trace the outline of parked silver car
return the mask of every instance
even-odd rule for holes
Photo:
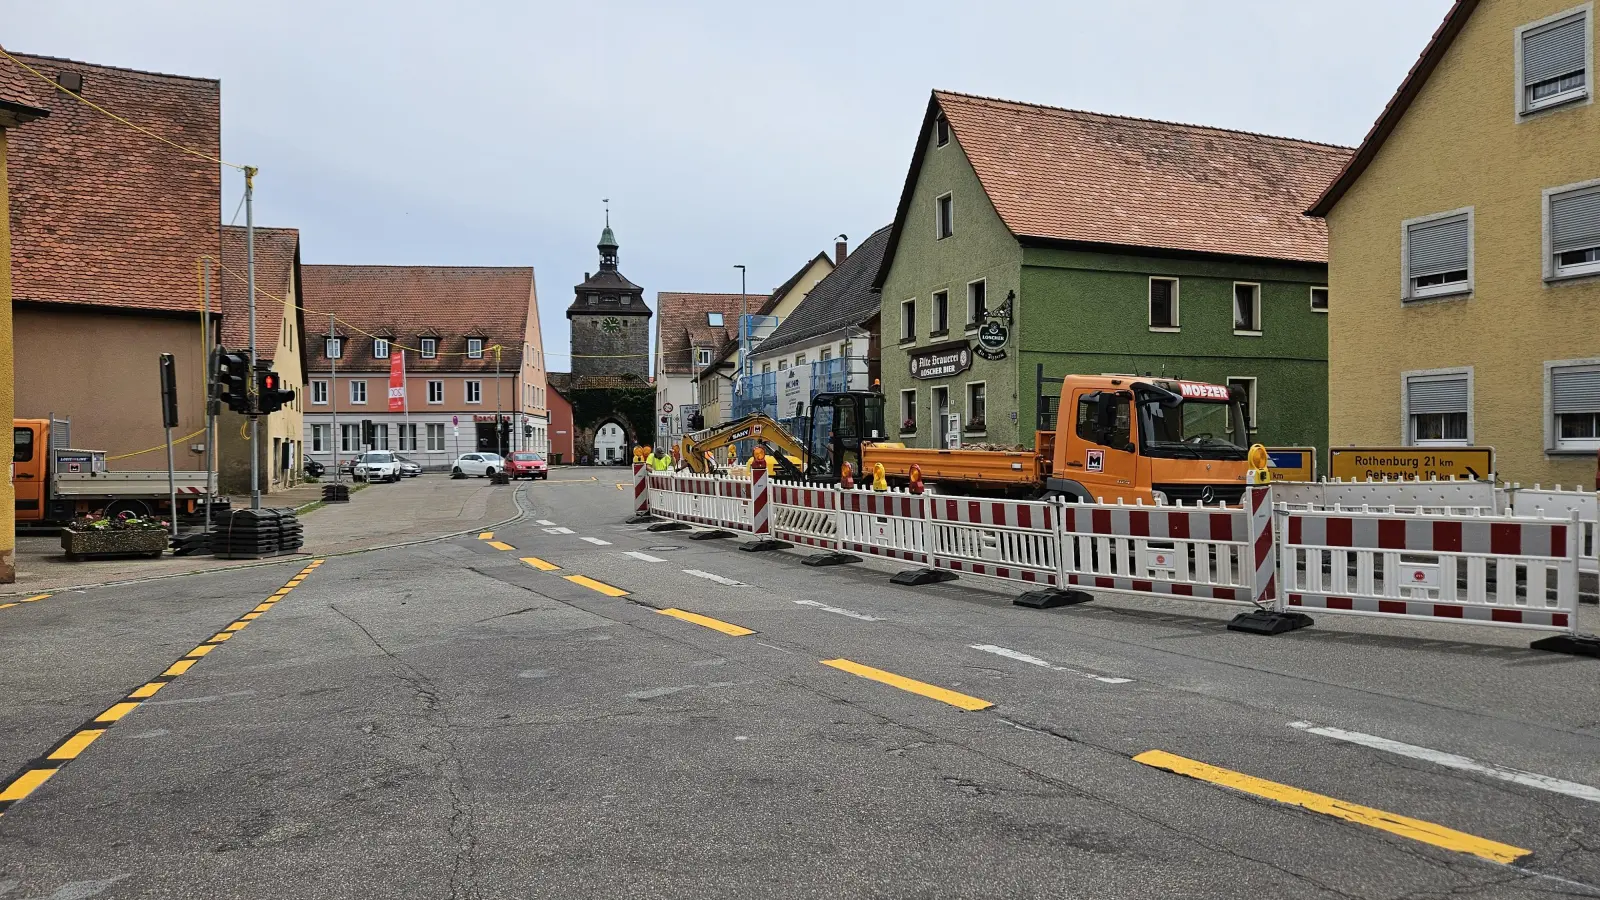
[[[421,465],[410,459],[397,454],[396,457],[400,464],[401,473],[403,477],[412,478],[419,476],[423,470]]]

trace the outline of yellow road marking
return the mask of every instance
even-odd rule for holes
[[[533,567],[542,571],[558,571],[560,567],[554,564],[536,557],[522,557],[521,561]]]
[[[675,608],[659,609],[659,613],[721,632],[733,636],[741,636],[755,634],[753,630],[705,616]]]
[[[249,622],[239,621],[230,624],[223,630],[227,632],[236,632],[241,630],[249,624]]]
[[[0,802],[21,800],[51,777],[58,769],[33,769],[24,773],[7,786],[4,791],[0,793]]]
[[[8,602],[0,605],[0,609],[10,608],[19,604],[16,602]]]
[[[991,702],[841,658],[832,660],[822,660],[823,664],[865,678],[877,681],[970,711],[980,710],[994,706]]]
[[[139,706],[139,702],[124,701],[115,704],[97,717],[94,721],[99,722],[116,722]]]
[[[229,632],[221,632],[211,638],[208,642],[215,643],[219,643],[227,640],[233,636],[233,633]]]
[[[34,602],[49,598],[52,595],[48,594],[41,594],[30,597],[24,599],[19,602]]]
[[[497,550],[506,551],[514,550],[514,547],[501,541],[489,541],[487,545]]]
[[[193,649],[189,654],[186,654],[186,658],[199,658],[204,656],[208,653],[220,646],[216,644],[203,644]]]
[[[183,674],[189,670],[198,660],[192,659],[180,659],[162,673],[166,676],[175,676]]]
[[[104,733],[106,729],[85,729],[80,731],[46,758],[54,760],[73,760],[95,740]]]
[[[491,531],[486,531],[478,534],[478,539],[486,541],[492,540],[494,538],[495,532]]]
[[[143,699],[152,696],[167,684],[165,682],[149,682],[134,690],[129,696]]]
[[[253,611],[240,617],[241,621],[252,621],[262,615],[262,613],[258,611]]]
[[[265,612],[271,608],[272,604],[271,602],[264,602],[252,610],[252,612],[257,613]]]
[[[1531,851],[1457,831],[1437,824],[1343,801],[1203,763],[1158,750],[1151,750],[1132,757],[1136,762],[1261,797],[1381,830],[1448,850],[1474,855],[1493,862],[1508,864],[1528,855]]]
[[[582,575],[569,575],[563,577],[569,581],[591,589],[611,597],[627,596],[628,592],[621,589],[587,577]]]

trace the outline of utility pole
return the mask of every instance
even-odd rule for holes
[[[501,455],[500,450],[510,453],[509,442],[509,434],[502,430],[502,413],[500,368],[501,352],[497,344],[495,350],[496,417],[495,424],[496,446],[497,455]],[[501,445],[502,435],[506,437],[506,446]]]
[[[743,375],[747,357],[747,346],[749,336],[748,307],[746,287],[746,265],[738,264],[733,267],[741,272],[741,313],[739,331],[739,373]]]
[[[246,274],[248,298],[249,380],[247,395],[251,397],[250,433],[251,485],[251,508],[257,510],[261,508],[259,476],[259,415],[254,411],[258,406],[256,380],[256,362],[257,358],[255,272],[253,223],[253,177],[258,169],[246,166],[244,170],[245,182],[244,198],[246,213]]]
[[[340,481],[340,452],[342,444],[342,434],[339,429],[337,409],[338,404],[337,373],[337,360],[342,351],[342,342],[337,338],[335,314],[330,313],[330,325],[328,341],[325,345],[325,351],[337,340],[339,354],[329,354],[330,370],[329,400],[332,410],[332,423],[331,427],[333,447],[334,481],[337,485]]]
[[[203,309],[202,316],[206,365],[204,380],[205,388],[205,433],[207,485],[205,504],[205,530],[209,535],[212,522],[212,505],[216,496],[215,471],[215,371],[212,364],[213,356],[220,350],[210,336],[209,304],[211,287],[211,261],[208,257],[204,262],[203,275]]]

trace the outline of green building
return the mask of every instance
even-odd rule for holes
[[[1327,245],[1323,222],[1303,214],[1351,155],[1346,148],[1233,131],[1087,113],[935,91],[926,112],[876,286],[882,303],[882,378],[891,430],[910,446],[933,447],[978,443],[1033,446],[1035,429],[1054,427],[1037,398],[1059,390],[1049,379],[1069,374],[1134,373],[1242,386],[1251,397],[1251,439],[1272,446],[1304,445],[1327,449]]]

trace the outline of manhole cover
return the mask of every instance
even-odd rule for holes
[[[644,550],[655,552],[669,552],[678,550],[683,548],[676,546],[657,546],[653,547],[648,547]]]

